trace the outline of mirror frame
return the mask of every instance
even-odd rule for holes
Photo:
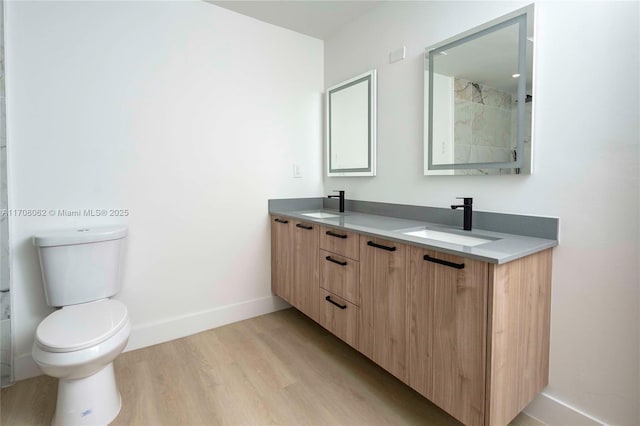
[[[352,176],[376,176],[376,151],[377,105],[376,94],[377,96],[376,70],[374,69],[332,86],[326,90],[326,153],[327,177]],[[331,158],[332,141],[331,137],[332,107],[332,95],[335,93],[365,81],[368,83],[368,127],[367,131],[368,137],[368,154],[367,152],[368,164],[366,168],[338,169],[332,167]]]
[[[532,87],[532,92],[535,85],[533,75],[528,76],[526,63],[527,57],[527,30],[528,20],[534,16],[534,5],[532,4],[459,34],[429,47],[425,51],[425,57],[424,70],[429,72],[428,82],[425,81],[425,115],[427,115],[427,122],[425,128],[425,154],[424,175],[445,175],[442,171],[472,169],[517,169],[523,167],[524,147],[524,141],[525,137],[523,127],[525,116],[526,85],[527,77],[531,77]],[[435,164],[433,164],[433,99],[434,73],[433,60],[438,51],[450,49],[483,36],[514,24],[518,25],[518,71],[520,75],[518,79],[517,96],[518,107],[517,114],[518,124],[517,129],[516,160],[508,162]]]

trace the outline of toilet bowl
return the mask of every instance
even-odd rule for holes
[[[56,412],[51,424],[57,425],[85,425],[108,424],[117,417],[121,407],[121,398],[116,386],[113,362],[126,346],[131,328],[125,304],[112,299],[103,300],[65,307],[56,311],[43,320],[38,327],[32,353],[33,359],[45,374],[59,379]]]
[[[131,329],[127,308],[122,302],[110,298],[120,291],[127,230],[125,226],[117,225],[108,227],[75,229],[50,232],[34,236],[33,241],[37,249],[41,267],[45,296],[47,304],[58,309],[45,318],[37,328],[31,355],[44,374],[58,378],[58,390],[56,410],[52,421],[53,425],[105,425],[113,421],[119,414],[122,402],[116,384],[113,362],[126,346]]]

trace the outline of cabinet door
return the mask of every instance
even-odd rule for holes
[[[293,226],[292,230],[293,236],[293,305],[302,312],[314,320],[318,322],[319,292],[319,283],[318,262],[319,250],[318,227],[317,225],[305,222],[293,221]]]
[[[483,425],[484,419],[485,371],[488,263],[418,248],[411,246],[409,258],[410,304],[410,325],[409,362],[411,374],[409,385],[466,425]]]
[[[401,244],[360,235],[360,304],[358,326],[358,350],[401,380],[407,382],[407,310],[406,265],[408,246]]]
[[[274,293],[293,305],[293,290],[292,286],[293,280],[293,224],[290,219],[283,217],[271,216],[271,288]]]

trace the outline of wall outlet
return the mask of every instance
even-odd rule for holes
[[[293,163],[292,168],[292,177],[295,178],[301,178],[302,176],[301,172],[301,168],[300,164],[296,163]]]

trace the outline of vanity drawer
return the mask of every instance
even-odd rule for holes
[[[324,250],[320,250],[320,287],[353,303],[359,306],[359,262]]]
[[[358,307],[347,301],[323,289],[320,289],[321,296],[320,300],[319,319],[319,323],[328,330],[351,346],[355,348],[357,344],[357,335]]]
[[[349,232],[344,230],[320,226],[320,248],[331,252],[357,260],[359,259],[359,237],[357,233]]]

